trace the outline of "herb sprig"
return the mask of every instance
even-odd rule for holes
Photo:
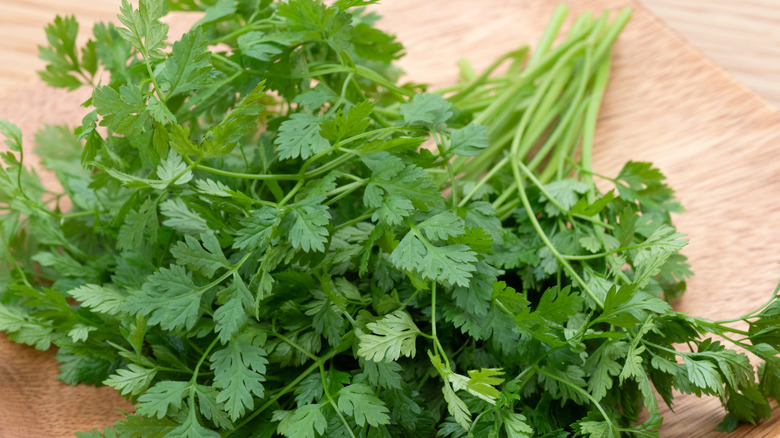
[[[671,224],[671,214],[682,210],[659,170],[644,162],[627,162],[605,194],[597,190],[591,164],[595,123],[609,76],[611,47],[630,17],[627,9],[615,17],[580,15],[562,37],[567,8],[558,8],[533,52],[526,46],[502,56],[481,75],[462,63],[462,82],[439,91],[399,82],[400,71],[391,64],[404,53],[400,42],[372,26],[378,17],[362,8],[374,1],[340,0],[329,6],[315,0],[194,2],[141,0],[137,8],[124,0],[119,14],[120,26],[97,24],[93,37],[79,52],[74,41],[78,26],[74,18],[58,18],[46,29],[50,44],[40,52],[49,65],[40,76],[53,87],[92,87],[91,111],[78,128],[46,127],[36,140],[45,167],[56,173],[64,192],[51,194],[25,165],[20,130],[0,121],[7,146],[0,175],[0,242],[4,259],[0,280],[0,327],[12,339],[44,350],[55,344],[63,383],[109,384],[136,404],[136,410],[111,428],[78,436],[177,437],[282,436],[293,437],[406,437],[657,436],[662,421],[657,396],[671,406],[674,391],[719,396],[728,411],[722,430],[770,416],[769,399],[780,395],[777,289],[760,309],[729,321],[712,322],[673,311],[669,302],[683,293],[690,270],[679,250],[688,242]],[[167,43],[166,8],[205,11],[203,18],[174,44]],[[758,369],[725,341],[762,359]],[[747,322],[749,330],[733,328],[734,322]]]

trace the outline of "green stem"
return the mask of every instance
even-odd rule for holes
[[[357,65],[354,70],[358,75],[370,80],[383,87],[402,96],[411,97],[417,94],[413,91],[399,87],[376,72],[362,65]]]
[[[367,213],[356,218],[354,218],[346,222],[340,224],[334,227],[334,231],[340,229],[357,224],[358,223],[372,218],[374,211],[372,210],[371,212]]]
[[[431,313],[432,335],[433,340],[435,347],[441,355],[444,361],[445,365],[447,369],[451,369],[449,360],[442,345],[439,340],[437,335],[436,320],[436,289],[437,283],[433,282],[431,290]]]
[[[594,254],[584,255],[563,255],[563,257],[569,260],[587,260],[596,259],[608,256],[615,253],[651,247],[655,246],[655,242],[651,243],[644,243],[636,245],[621,247],[611,250],[607,252],[603,252]],[[732,320],[724,321],[718,321],[718,323],[725,322],[734,322],[742,320],[742,318]]]
[[[153,368],[156,368],[157,370],[171,372],[192,375],[194,371],[189,369],[178,369],[160,366],[158,365]],[[200,375],[205,375],[211,373],[200,373]]]
[[[418,288],[415,288],[415,291],[405,300],[404,301],[401,306],[402,309],[406,309],[408,305],[419,293],[422,289]]]
[[[747,331],[741,330],[721,324],[717,322],[713,322],[698,318],[692,317],[698,324],[706,326],[711,332],[718,334],[728,339],[727,337],[722,335],[723,332],[728,332],[737,334],[742,336],[749,337],[751,334]]]
[[[204,353],[203,349],[201,348],[189,338],[186,339],[186,340],[189,345],[199,354],[203,355]]]
[[[302,347],[292,340],[285,336],[281,334],[274,331],[267,332],[278,338],[292,347],[296,349],[311,359],[318,362],[320,358],[315,355]]]
[[[302,178],[312,178],[323,174],[340,167],[345,163],[355,157],[355,155],[349,154],[345,154],[325,164],[324,165],[304,174]],[[309,165],[306,165],[301,169],[303,170]]]
[[[319,369],[320,365],[344,351],[352,347],[354,332],[349,332],[336,347],[334,347],[325,355],[306,369],[297,377],[283,388],[273,397],[245,418],[239,423],[235,425],[232,431],[226,433],[223,437],[228,437],[238,430],[242,428],[267,409],[275,404],[278,399],[297,388],[298,384],[314,371]]]
[[[578,73],[579,79],[574,97],[571,101],[566,101],[566,108],[565,112],[555,128],[543,145],[528,164],[529,169],[535,169],[546,158],[553,164],[558,164],[558,160],[552,158],[559,153],[558,151],[562,148],[558,141],[574,122],[575,116],[579,115],[580,104],[585,94],[586,87],[589,81],[592,59],[592,51],[589,47],[586,51],[585,62],[582,71]],[[553,152],[553,157],[548,158],[548,151],[554,146],[556,146]],[[550,164],[546,166],[551,168]]]
[[[227,41],[247,33],[254,31],[268,29],[272,29],[280,25],[282,23],[269,23],[271,24],[255,25],[251,25],[237,30],[231,33],[215,39],[211,44],[216,44]]]
[[[150,62],[149,61],[149,55],[146,47],[142,45],[141,54],[148,73],[154,89],[153,91],[157,94],[158,99],[164,106],[166,102],[166,99],[163,95],[154,73]]]
[[[537,187],[547,200],[550,203],[557,207],[560,211],[564,213],[568,211],[544,186],[537,178],[531,170],[527,167],[519,160],[517,160],[517,166],[533,184]],[[521,183],[517,181],[518,188],[521,188]]]
[[[80,217],[94,215],[97,213],[94,211],[80,211],[82,212],[71,213],[59,216],[61,220],[65,220]]]
[[[232,67],[235,71],[242,71],[245,69],[241,65],[231,60],[225,56],[218,53],[211,53],[211,57],[216,59],[223,63],[228,65]]]
[[[599,43],[595,52],[595,62],[600,63],[602,58],[606,56],[608,57],[608,54],[618,36],[627,24],[632,14],[632,9],[629,7],[624,7],[610,25],[605,35],[601,38]]]
[[[537,112],[536,108],[548,101],[555,95],[554,91],[560,87],[568,75],[565,69],[572,58],[588,47],[588,42],[580,41],[567,47],[562,43],[556,50],[563,46],[567,49],[557,57],[553,66],[545,75],[534,91],[533,99],[521,118],[513,139],[512,147],[522,158],[527,154],[555,115],[545,111]],[[456,160],[454,164],[457,173],[465,172],[469,174],[481,173],[487,164],[494,159],[495,154],[501,151],[505,145],[498,143],[493,143],[477,157],[470,161],[466,167],[463,160]],[[474,123],[481,123],[487,120],[492,120],[493,113],[508,115],[505,107],[512,104],[512,100],[522,87],[516,85],[497,98],[490,107],[484,110],[474,119]],[[533,76],[528,79],[522,78],[517,83],[522,85]],[[553,93],[547,93],[551,86]],[[523,73],[531,71],[531,67]]]
[[[219,340],[219,337],[215,337],[209,345],[201,356],[194,369],[191,380],[192,383],[195,383],[199,374],[199,370],[209,354],[211,350],[215,347]]]
[[[527,135],[522,137],[522,143],[518,148],[518,153],[520,158],[524,158],[530,151],[539,136],[543,133],[545,128],[550,123],[543,117],[549,114],[547,108],[547,102],[558,97],[558,93],[565,82],[568,82],[571,69],[569,65],[573,58],[587,49],[589,45],[587,41],[582,41],[573,46],[557,60],[550,71],[540,84],[535,94],[535,99],[521,121],[522,126],[528,126],[528,129],[522,131],[531,133],[534,135]],[[539,112],[533,111],[537,106],[541,109]],[[532,115],[534,117],[533,124],[531,119]],[[535,122],[540,119],[542,122]]]
[[[504,167],[509,161],[509,156],[505,156],[502,160],[493,167],[486,175],[479,179],[477,183],[464,197],[459,203],[458,206],[461,207],[465,205],[477,192],[480,188],[486,184],[490,179],[494,177],[496,173]]]
[[[349,424],[336,403],[330,392],[329,385],[326,376],[324,365],[321,361],[319,367],[322,382],[323,386],[323,392],[329,403],[337,414],[351,437],[352,438],[357,438],[351,428]]]
[[[587,26],[583,26],[579,29],[573,30],[567,35],[567,39],[552,50],[540,57],[538,61],[533,64],[529,63],[528,67],[520,76],[513,86],[506,90],[504,94],[496,99],[490,106],[483,111],[475,118],[474,123],[480,123],[492,119],[494,115],[501,113],[505,108],[507,103],[515,97],[516,93],[529,83],[533,82],[539,76],[547,71],[547,67],[558,60],[562,55],[568,51],[589,32],[590,28]]]
[[[431,133],[440,155],[443,159],[448,173],[451,190],[451,196],[453,209],[458,206],[458,197],[455,174],[454,173],[446,150],[443,143],[443,140],[440,134],[434,129]]]
[[[327,150],[315,155],[307,160],[301,167],[301,173],[297,174],[297,178],[302,178],[307,179],[315,177],[340,167],[345,163],[359,155],[360,152],[341,148],[342,145],[367,137],[373,136],[378,134],[383,135],[391,132],[410,129],[406,127],[399,127],[391,126],[370,131],[353,136],[343,140]],[[322,157],[329,154],[335,150],[339,150],[347,153],[332,160],[313,170],[306,172],[305,171],[309,166]]]
[[[571,122],[567,128],[560,143],[555,149],[549,162],[539,176],[540,181],[546,183],[550,181],[554,178],[563,179],[569,172],[565,165],[573,160],[573,153],[577,150],[576,146],[579,142],[584,115],[587,107],[587,99],[583,99],[578,106]]]
[[[400,126],[391,126],[389,127],[379,128],[352,136],[345,139],[340,142],[340,146],[368,137],[378,135],[382,135],[395,132],[402,131],[407,131],[412,130],[415,128]]]
[[[366,184],[365,179],[360,181],[356,181],[338,188],[330,192],[326,193],[326,196],[330,198],[324,205],[330,205],[339,201],[339,200],[352,193],[359,188]]]
[[[239,261],[220,277],[208,284],[200,288],[201,291],[205,291],[219,284],[237,271],[249,258],[254,252],[247,252]]]
[[[516,50],[506,53],[497,59],[480,75],[472,80],[462,89],[452,96],[448,97],[447,99],[454,104],[460,101],[475,90],[481,85],[489,82],[489,76],[502,64],[508,59],[516,58],[521,59],[525,57],[529,50],[529,46],[524,46]],[[442,89],[436,91],[442,93],[449,91],[446,87]],[[463,86],[465,84],[459,84],[458,88]]]
[[[195,169],[222,176],[252,180],[298,180],[300,176],[296,174],[252,174],[232,172],[197,164],[193,167]],[[194,162],[188,157],[185,154],[183,157],[188,164],[192,165]]]
[[[685,352],[681,352],[674,349],[671,349],[667,347],[662,346],[646,340],[642,339],[641,342],[646,345],[654,348],[658,350],[664,351],[675,355],[685,356],[686,354]]]
[[[283,207],[303,186],[304,184],[304,179],[299,179],[295,186],[294,186],[282,200],[280,200],[278,204],[279,208]]]
[[[536,64],[542,56],[549,52],[551,46],[558,35],[567,15],[568,15],[569,9],[565,4],[559,4],[554,11],[549,21],[549,23],[545,29],[528,63],[530,65]]]
[[[743,321],[750,318],[755,317],[755,315],[761,312],[771,305],[778,297],[778,292],[780,292],[780,282],[778,282],[770,298],[763,304],[755,310],[749,313],[733,319],[715,321],[714,323],[719,325],[729,323]]]
[[[567,272],[599,307],[603,308],[603,301],[595,295],[593,291],[589,288],[585,282],[573,268],[566,259],[564,259],[549,239],[539,223],[528,199],[522,180],[519,163],[516,156],[512,155],[513,164],[512,168],[519,190],[523,206],[524,206],[528,217],[532,225],[537,232],[539,236],[554,256]]]
[[[11,255],[10,257],[10,252],[6,251],[5,250],[6,255],[9,256],[11,261],[14,266],[14,269],[18,272],[21,277],[22,282],[27,286],[31,288],[33,288],[33,287],[29,281],[23,269],[18,263]]]
[[[609,58],[600,65],[597,71],[594,86],[594,90],[591,96],[585,115],[585,119],[583,127],[583,136],[581,157],[581,166],[586,172],[590,172],[592,168],[592,154],[595,135],[595,129],[599,111],[609,78],[610,60]],[[589,185],[588,198],[588,202],[593,202],[595,199],[595,194],[596,190],[595,183],[589,173],[586,173],[587,177],[585,182]]]
[[[619,436],[616,427],[599,402],[585,390],[582,388],[565,379],[559,377],[545,371],[537,366],[534,366],[537,372],[545,376],[568,386],[589,400],[594,404],[610,427],[614,432],[614,436]]]

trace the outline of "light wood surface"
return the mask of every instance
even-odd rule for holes
[[[613,75],[598,127],[594,161],[597,172],[613,175],[628,159],[653,161],[663,169],[688,211],[675,219],[681,231],[688,233],[692,243],[685,249],[696,275],[689,283],[689,291],[677,307],[693,314],[714,319],[744,314],[766,299],[780,276],[780,240],[776,239],[780,215],[780,115],[777,109],[747,89],[649,13],[628,0],[572,0],[573,10],[615,8],[629,4],[636,6],[635,16],[616,45]],[[464,55],[477,67],[485,65],[497,55],[537,37],[554,7],[554,2],[526,0],[496,0],[481,2],[466,0],[392,0],[379,8],[386,17],[381,26],[398,34],[409,52],[402,64],[411,79],[439,84],[451,83],[456,79],[455,61]],[[70,431],[111,424],[119,415],[113,408],[129,406],[105,388],[69,387],[53,381],[56,370],[50,353],[41,353],[0,341],[0,437],[70,436]],[[0,116],[22,125],[27,138],[43,123],[76,123],[79,119],[79,104],[86,95],[52,92],[33,82],[0,94]],[[728,435],[712,432],[724,413],[715,398],[679,397],[673,413],[665,412],[664,437],[719,437]],[[780,411],[775,416],[756,427],[743,426],[730,437],[780,437]]]
[[[776,106],[780,106],[780,0],[639,0],[645,7],[660,17],[673,29],[734,76]],[[75,14],[81,23],[82,35],[86,35],[96,21],[115,20],[120,0],[94,0],[79,2],[72,0],[0,0],[0,89],[4,89],[26,80],[45,64],[37,56],[37,46],[46,42],[43,27],[51,21],[56,14]],[[536,0],[541,3],[552,0]],[[383,0],[389,3],[394,0]]]
[[[95,22],[111,20],[115,22],[121,0],[88,0],[84,1],[66,0],[0,0],[0,90],[14,86],[35,76],[35,72],[45,66],[44,62],[37,58],[38,53],[37,46],[46,44],[44,27],[52,21],[56,15],[76,15],[80,24],[80,42],[85,41]]]
[[[776,0],[640,0],[649,10],[657,15],[671,28],[678,32],[706,55],[711,58],[749,87],[776,106],[780,106],[780,1]]]

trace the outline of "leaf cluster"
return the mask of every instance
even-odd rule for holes
[[[629,162],[613,180],[614,191],[598,192],[590,166],[595,118],[607,81],[610,47],[629,17],[626,10],[613,19],[583,15],[555,46],[566,8],[559,8],[532,56],[525,47],[504,56],[480,76],[464,69],[461,84],[433,93],[415,84],[400,84],[392,62],[403,54],[401,43],[373,26],[377,16],[362,9],[373,1],[174,1],[169,8],[204,12],[197,24],[177,41],[168,43],[163,1],[143,0],[136,6],[123,1],[119,27],[100,24],[82,51],[75,49],[76,20],[59,17],[47,30],[50,45],[40,50],[48,65],[42,75],[53,87],[92,87],[91,111],[78,128],[46,127],[36,138],[44,166],[55,173],[64,191],[51,194],[24,164],[21,131],[9,122],[0,123],[8,147],[0,173],[0,328],[14,340],[41,349],[57,346],[61,382],[109,385],[135,404],[135,411],[109,429],[78,434],[85,437],[388,437],[431,436],[470,437],[659,436],[659,400],[671,406],[674,392],[718,396],[728,411],[722,429],[769,416],[768,399],[780,396],[780,309],[775,292],[764,306],[733,321],[748,321],[748,331],[674,312],[670,303],[683,292],[690,270],[681,251],[687,241],[672,225],[671,214],[681,210],[661,172],[649,163]],[[756,370],[746,356],[709,337],[712,333],[763,359]],[[503,62],[509,64],[498,81],[490,78]],[[93,85],[100,70],[107,78]]]

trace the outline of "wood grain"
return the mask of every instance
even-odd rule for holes
[[[79,42],[84,43],[95,22],[111,20],[115,22],[120,4],[120,0],[92,0],[83,2],[51,0],[0,0],[0,89],[8,88],[35,76],[35,71],[43,68],[45,63],[37,58],[38,52],[37,47],[46,43],[44,26],[50,23],[56,15],[76,15],[80,23]]]
[[[780,106],[780,2],[772,0],[640,0],[649,10],[657,15],[671,28],[677,31],[696,47],[749,87],[776,106]]]
[[[45,352],[37,351],[27,346],[10,342],[3,335],[0,344],[0,387],[0,437],[7,438],[72,437],[75,431],[89,430],[95,427],[108,426],[125,416],[116,409],[132,410],[132,405],[119,397],[114,389],[107,387],[98,388],[84,385],[73,387],[54,380],[58,374],[53,350]]]
[[[588,8],[613,10],[631,3],[636,7],[634,18],[616,45],[613,73],[598,126],[594,162],[598,172],[612,175],[628,159],[653,161],[664,170],[688,211],[675,218],[680,229],[690,235],[691,243],[685,250],[696,274],[678,308],[696,315],[715,319],[745,313],[767,298],[780,276],[780,241],[775,238],[780,215],[780,112],[730,77],[651,14],[627,0],[572,0],[574,13]],[[439,84],[452,83],[456,77],[454,62],[464,55],[477,67],[485,65],[497,55],[538,37],[555,4],[530,0],[493,0],[489,2],[392,0],[380,7],[386,17],[381,26],[398,34],[409,50],[402,64],[411,79]],[[0,341],[0,395],[0,437],[70,436],[70,431],[112,424],[117,416],[114,408],[128,405],[110,391],[67,386],[54,382],[55,366],[50,355]],[[79,118],[79,103],[85,96],[53,92],[34,82],[1,95],[0,116],[21,124],[28,139],[35,128],[44,123],[75,123]],[[674,414],[667,411],[662,437],[713,437],[727,436],[712,431],[723,415],[716,398],[679,397]],[[774,417],[756,427],[742,427],[730,437],[780,437],[780,411]]]
[[[749,87],[776,106],[780,106],[780,3],[776,0],[640,0],[645,7],[662,18],[671,28],[678,32],[700,50]],[[4,89],[34,76],[34,72],[44,66],[44,62],[37,58],[37,46],[46,42],[43,27],[51,21],[56,14],[75,14],[82,23],[81,30],[82,40],[86,37],[94,22],[102,20],[115,20],[120,0],[93,0],[86,2],[51,0],[0,0],[0,89]],[[541,3],[548,0],[536,0]]]

